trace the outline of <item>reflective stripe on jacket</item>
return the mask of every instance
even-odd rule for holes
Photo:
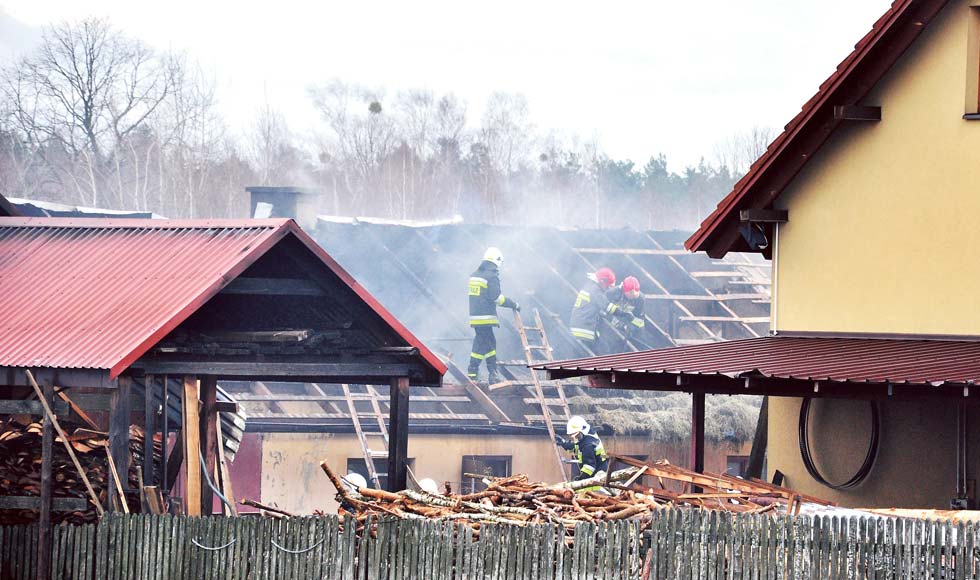
[[[608,316],[617,312],[618,308],[614,303],[609,301],[600,285],[592,279],[588,279],[586,283],[578,293],[572,311],[569,325],[575,337],[590,340],[595,340],[597,324],[600,316]]]
[[[468,288],[469,304],[469,318],[471,326],[499,326],[496,310],[498,306],[512,307],[515,303],[501,293],[499,273],[496,265],[488,261],[483,261],[475,272],[470,276]]]

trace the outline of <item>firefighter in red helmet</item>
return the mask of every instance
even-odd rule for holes
[[[645,328],[644,305],[645,301],[640,289],[639,280],[633,276],[627,276],[619,286],[613,286],[607,290],[606,295],[610,301],[618,306],[620,311],[629,315],[629,319],[625,317],[612,319],[609,324],[621,331],[627,340],[640,334]]]
[[[622,312],[617,304],[610,302],[606,295],[607,290],[615,286],[616,280],[615,273],[609,268],[603,267],[587,275],[587,281],[577,294],[570,320],[570,329],[573,335],[585,346],[591,351],[595,352],[598,335],[597,327],[600,317],[605,318],[615,317],[630,320],[632,316]]]

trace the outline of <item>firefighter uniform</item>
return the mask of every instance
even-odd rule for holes
[[[586,283],[578,293],[571,315],[569,327],[573,335],[587,347],[594,352],[598,332],[597,328],[600,317],[608,317],[613,316],[631,320],[632,316],[621,311],[618,305],[608,299],[605,292],[594,276],[590,276]]]
[[[606,291],[606,298],[611,302],[618,305],[618,309],[632,318],[628,321],[618,318],[612,322],[613,326],[619,328],[624,328],[628,332],[633,332],[642,331],[645,327],[645,323],[644,310],[645,300],[642,295],[636,298],[628,298],[623,291],[621,287],[613,287]]]
[[[600,438],[592,433],[581,436],[578,441],[562,439],[558,442],[561,447],[572,452],[573,456],[580,462],[579,473],[575,480],[589,479],[600,471],[607,471],[609,463],[608,457]]]
[[[473,380],[477,379],[480,363],[485,361],[490,378],[497,377],[496,341],[493,329],[499,326],[497,306],[515,309],[519,308],[516,302],[501,294],[499,272],[496,264],[485,259],[469,279],[469,322],[475,333],[467,375]]]

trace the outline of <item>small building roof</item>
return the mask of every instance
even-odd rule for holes
[[[972,340],[943,340],[912,338],[874,338],[778,335],[774,336],[563,361],[539,365],[534,368],[548,371],[551,378],[598,375],[605,386],[659,390],[700,391],[733,394],[765,394],[795,396],[843,396],[864,397],[905,395],[920,396],[971,396],[968,387],[980,381],[980,342]]]
[[[291,220],[189,220],[69,219],[0,217],[0,368],[103,369],[113,380],[281,241],[292,237],[308,250],[338,282],[368,307],[391,332],[394,346],[413,347],[432,372],[440,376],[447,370],[444,364]]]
[[[740,210],[768,208],[843,121],[843,116],[836,113],[835,109],[860,103],[921,33],[929,22],[948,1],[944,0],[895,0],[886,12],[857,44],[853,52],[842,61],[813,97],[804,104],[800,113],[787,124],[784,130],[752,165],[746,175],[735,184],[733,191],[721,200],[715,210],[705,218],[700,227],[684,245],[693,252],[704,251],[713,257],[721,257],[730,251],[753,251],[739,235]]]

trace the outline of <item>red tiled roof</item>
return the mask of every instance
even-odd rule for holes
[[[424,360],[442,375],[447,367],[291,220],[199,220],[65,219],[0,217],[0,367],[17,367],[75,369],[105,369],[113,379],[287,235],[295,236],[392,328],[410,346],[417,347]]]
[[[739,223],[739,211],[743,209],[769,206],[841,122],[833,116],[833,106],[855,104],[867,94],[913,42],[933,16],[946,4],[948,0],[895,0],[886,12],[857,44],[853,52],[840,63],[832,75],[821,84],[816,94],[803,105],[801,112],[786,125],[784,131],[773,141],[711,214],[706,217],[700,227],[684,244],[689,251],[707,251],[715,258],[731,250],[738,241],[720,242],[716,239],[723,228],[732,233]]]
[[[774,336],[554,362],[534,367],[539,369],[569,371],[582,375],[605,372],[624,374],[712,375],[733,378],[754,377],[825,381],[924,385],[969,384],[980,382],[980,342],[947,340],[798,337]]]

